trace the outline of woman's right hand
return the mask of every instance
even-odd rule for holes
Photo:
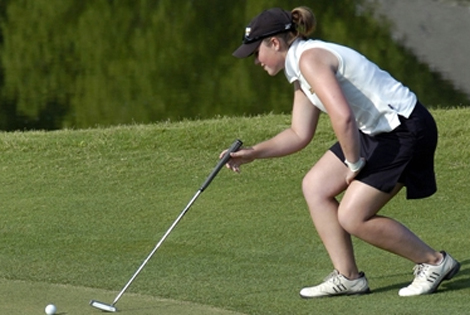
[[[366,165],[366,161],[364,157],[361,157],[360,160],[361,161],[359,168],[353,171],[348,167],[348,173],[346,177],[346,183],[349,185],[355,178],[364,167]]]
[[[240,172],[240,165],[252,162],[255,158],[254,150],[251,146],[246,148],[241,148],[240,150],[231,153],[231,157],[228,162],[227,161],[226,167],[238,173]],[[229,150],[225,150],[219,155],[219,159],[223,157],[227,152]]]

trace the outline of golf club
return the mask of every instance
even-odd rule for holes
[[[115,305],[120,299],[124,293],[142,270],[151,258],[161,245],[178,223],[188,211],[189,209],[202,192],[208,187],[211,182],[215,177],[223,166],[229,161],[230,157],[230,153],[235,152],[241,147],[243,141],[236,140],[231,146],[222,158],[221,158],[216,166],[196,193],[177,218],[163,236],[151,252],[143,262],[138,269],[127,283],[119,293],[111,304],[107,304],[99,301],[93,300],[90,301],[90,305],[95,308],[108,312],[117,312]]]

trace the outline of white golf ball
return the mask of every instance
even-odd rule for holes
[[[45,313],[48,315],[53,315],[55,314],[57,310],[55,305],[54,304],[51,304],[47,305],[45,309]]]

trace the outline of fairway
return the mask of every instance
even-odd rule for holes
[[[106,303],[111,303],[117,293],[103,290],[80,287],[76,287],[68,285],[57,285],[45,283],[37,283],[22,281],[15,281],[0,279],[0,314],[25,315],[30,315],[45,314],[44,309],[47,304],[52,303],[57,306],[57,315],[76,314],[76,315],[87,314],[103,314],[102,311],[95,309],[88,305],[90,299],[97,299]],[[125,295],[117,304],[118,312],[123,314],[148,315],[152,314],[169,315],[179,315],[183,314],[202,315],[242,315],[242,313],[237,313],[197,304],[164,299],[160,299],[155,297],[130,293]]]

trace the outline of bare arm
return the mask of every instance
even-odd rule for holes
[[[298,82],[295,83],[294,101],[292,115],[291,126],[274,137],[268,140],[258,144],[252,147],[255,152],[254,157],[257,158],[268,158],[284,156],[294,153],[304,148],[312,139],[316,129],[320,112],[317,108],[312,105],[300,88]]]
[[[291,126],[270,139],[255,145],[251,147],[245,148],[231,154],[232,158],[226,166],[235,171],[239,172],[239,166],[243,164],[248,163],[256,159],[279,157],[288,155],[296,152],[306,147],[313,137],[316,129],[320,113],[320,111],[314,106],[311,103],[300,88],[299,83],[295,81],[294,86],[294,97]],[[221,156],[225,153],[223,152]]]
[[[360,149],[359,132],[354,115],[343,93],[335,75],[338,67],[338,58],[328,51],[323,49],[314,48],[304,52],[300,60],[300,68],[302,73],[325,107],[330,117],[333,129],[335,133],[347,160],[353,163],[359,161],[360,157]]]

